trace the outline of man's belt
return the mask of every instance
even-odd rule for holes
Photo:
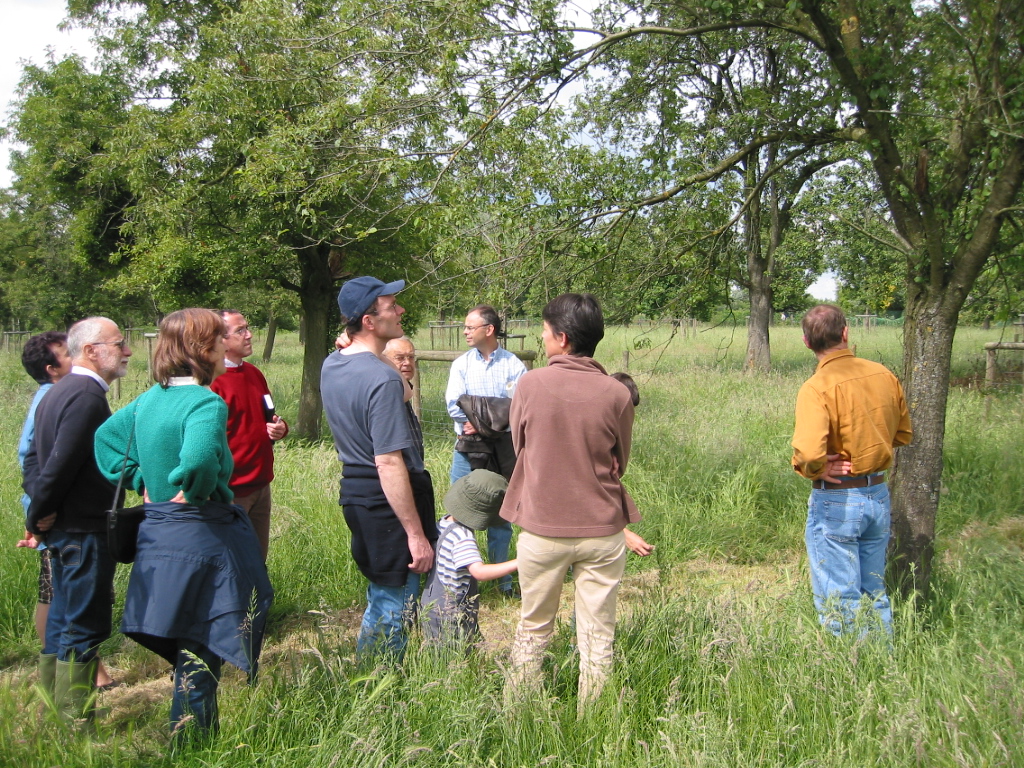
[[[811,486],[815,489],[824,490],[842,490],[854,488],[868,487],[878,485],[885,482],[885,475],[882,473],[875,474],[857,477],[845,478],[838,483],[833,483],[822,480],[814,480]]]

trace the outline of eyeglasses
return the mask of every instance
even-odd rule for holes
[[[114,345],[119,347],[122,351],[129,347],[129,342],[127,338],[123,338],[118,341],[101,341],[91,342],[91,345]]]
[[[223,335],[226,337],[234,335],[243,337],[247,334],[251,333],[250,327],[246,325],[238,328],[233,331],[228,332]]]
[[[480,328],[489,326],[494,324],[482,324],[475,326],[469,326],[467,325],[463,327],[463,332],[472,332]]]

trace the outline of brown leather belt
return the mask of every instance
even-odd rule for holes
[[[882,472],[870,475],[845,479],[838,483],[833,483],[822,480],[814,480],[811,486],[815,489],[824,490],[844,490],[854,488],[868,487],[878,485],[885,482],[885,476]]]

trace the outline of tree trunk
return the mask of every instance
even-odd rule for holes
[[[272,312],[268,319],[267,336],[262,355],[262,361],[265,363],[270,362],[276,338],[277,326],[278,325],[276,316]]]
[[[904,331],[904,385],[913,431],[912,444],[898,449],[893,476],[893,501],[892,538],[890,545],[889,575],[893,588],[908,597],[916,590],[927,598],[929,590],[935,533],[935,521],[940,498],[945,420],[949,381],[952,344],[957,325],[957,313],[942,307],[943,295],[923,292],[920,298],[907,302]]]
[[[762,259],[752,254],[748,258],[750,310],[750,320],[748,328],[748,338],[745,368],[748,372],[768,372],[771,365],[769,331],[772,314],[772,293],[770,276]]]
[[[769,323],[772,311],[771,274],[762,250],[762,210],[760,195],[753,197],[744,216],[748,287],[750,314],[747,332],[747,351],[744,366],[745,371],[753,373],[767,372],[770,368]],[[747,191],[752,190],[756,183],[756,162],[751,161],[745,170]]]
[[[297,248],[296,253],[301,269],[300,298],[305,339],[302,370],[302,376],[296,432],[299,437],[309,440],[319,440],[321,436],[322,401],[320,391],[320,374],[322,365],[330,347],[329,329],[333,315],[337,311],[335,301],[336,293],[328,262],[329,247],[325,244],[312,248]]]

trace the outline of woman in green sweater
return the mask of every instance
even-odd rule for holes
[[[234,464],[226,439],[227,405],[208,386],[225,368],[222,318],[208,309],[183,309],[169,315],[161,322],[153,363],[155,385],[109,419],[96,433],[96,461],[107,478],[116,484],[124,466],[124,482],[145,498],[146,517],[139,530],[137,555],[131,575],[121,627],[122,632],[174,664],[174,688],[171,710],[171,732],[177,744],[189,736],[214,734],[218,724],[216,693],[223,659],[254,676],[272,592],[255,533],[246,515],[234,505],[228,484]],[[124,452],[134,429],[127,463]]]

